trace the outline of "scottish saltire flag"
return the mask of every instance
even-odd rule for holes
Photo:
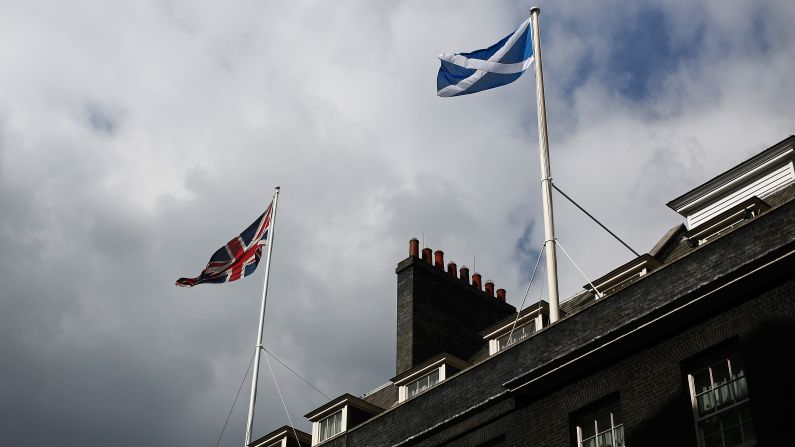
[[[491,47],[467,53],[453,54],[444,53],[439,56],[441,66],[437,76],[437,95],[441,97],[450,97],[474,93],[508,84],[519,78],[524,71],[533,64],[533,49],[530,22],[529,17],[515,32],[507,36]]]
[[[238,236],[216,251],[200,275],[194,278],[179,278],[176,282],[176,286],[189,287],[204,283],[224,283],[237,280],[254,272],[261,257],[262,247],[266,244],[271,220],[273,203],[271,203],[263,214]]]

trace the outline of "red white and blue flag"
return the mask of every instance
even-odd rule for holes
[[[234,238],[214,253],[204,270],[196,278],[179,278],[176,282],[176,286],[189,287],[204,283],[224,283],[238,280],[254,272],[261,257],[263,246],[267,244],[268,233],[271,222],[273,201],[264,213],[238,236]]]

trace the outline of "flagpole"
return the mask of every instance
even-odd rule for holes
[[[251,438],[253,431],[253,425],[259,368],[261,353],[263,349],[262,340],[268,285],[271,256],[275,229],[275,220],[280,187],[277,186],[273,198],[273,203],[268,232],[267,247],[267,254],[264,273],[261,307],[257,336],[257,343],[255,348],[254,369],[253,373],[249,408],[244,445],[246,447],[251,443]]]
[[[550,166],[544,93],[540,39],[538,20],[540,12],[540,7],[534,7],[530,9],[533,44],[533,51],[536,75],[536,89],[540,162],[542,182],[542,194],[545,236],[544,246],[546,253],[546,260],[549,294],[549,303],[550,323],[553,323],[559,319],[559,303],[556,252],[556,243],[554,231],[553,209],[551,191],[551,171]]]

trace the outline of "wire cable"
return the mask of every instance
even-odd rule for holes
[[[232,405],[226,418],[226,420],[220,433],[216,445],[216,447],[220,445],[221,440],[227,426],[235,405],[249,372],[254,359],[255,354],[252,354],[252,356],[242,380]]]
[[[528,287],[517,314],[510,332],[509,333],[507,342],[509,346],[511,343],[512,335],[516,327],[519,317],[529,293],[530,289],[538,268],[540,261],[545,249],[545,243],[539,253],[539,256],[533,270]]]
[[[267,351],[265,351],[265,357],[266,363],[271,374],[278,393],[292,430],[295,437],[296,442],[299,442],[299,438],[296,432],[294,424],[291,418],[284,399],[269,360],[269,356]]]
[[[557,238],[556,239],[557,243],[566,256],[572,263],[586,280],[589,283],[596,293],[598,299],[602,295],[595,286],[590,280],[584,273],[572,258],[568,254],[563,246]]]
[[[570,197],[557,187],[554,183],[550,182],[553,188],[557,191],[585,214],[617,240],[629,250],[636,256],[642,256],[633,249],[626,243],[604,225],[592,215]]]
[[[264,351],[269,354],[278,362],[293,374],[313,389],[329,400],[332,400],[329,396],[321,391],[306,379],[296,372],[277,357],[277,356],[267,349],[263,347]]]

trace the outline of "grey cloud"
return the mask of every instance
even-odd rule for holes
[[[518,306],[527,283],[527,264],[543,239],[532,75],[487,94],[442,101],[433,95],[438,52],[471,50],[492,43],[517,23],[527,6],[465,2],[456,8],[413,1],[386,5],[317,3],[313,5],[248,3],[232,7],[196,2],[98,4],[84,0],[67,12],[34,2],[0,5],[0,201],[0,429],[10,444],[207,445],[215,441],[253,349],[262,273],[232,284],[181,289],[172,286],[176,277],[196,274],[215,250],[262,212],[275,186],[282,185],[265,338],[268,348],[330,395],[366,392],[393,376],[395,264],[406,255],[408,237],[425,235],[427,243],[462,265],[477,257],[477,269],[508,290],[509,301]],[[669,70],[658,74],[649,98],[626,97],[611,87],[609,77],[626,75],[607,64],[615,41],[647,6],[614,2],[552,2],[541,7],[553,174],[560,186],[642,251],[681,219],[662,204],[701,181],[792,133],[793,113],[780,98],[792,96],[795,68],[791,6],[763,1],[751,21],[717,2],[686,3],[672,0],[651,6],[665,15],[665,38],[673,48],[697,46]],[[555,203],[559,238],[585,272],[596,278],[631,256],[558,196]],[[307,430],[301,416],[325,400],[277,364],[272,365],[295,423]],[[267,369],[263,368],[256,429],[259,435],[287,422]],[[247,398],[245,387],[222,445],[240,445]],[[560,254],[562,294],[573,294],[585,281]]]

